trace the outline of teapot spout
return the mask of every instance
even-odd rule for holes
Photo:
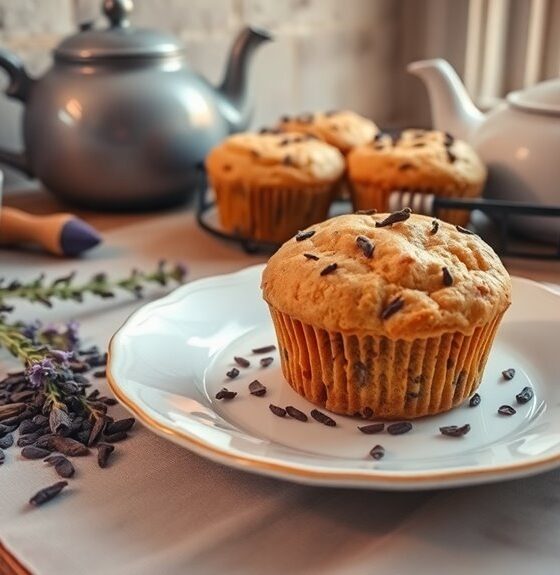
[[[435,129],[449,132],[455,136],[469,142],[477,129],[483,122],[485,117],[473,103],[459,77],[451,65],[445,60],[439,58],[414,62],[408,65],[407,70],[414,75],[418,76],[426,85],[430,101],[433,125]]]
[[[240,131],[248,127],[252,110],[247,98],[247,74],[249,62],[255,50],[260,44],[272,40],[272,36],[268,32],[251,27],[246,27],[237,36],[231,49],[223,80],[218,89],[221,96],[220,101],[222,112],[230,127],[230,132]]]

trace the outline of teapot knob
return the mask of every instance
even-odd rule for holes
[[[109,20],[112,28],[119,27],[119,28],[128,27],[130,24],[128,17],[133,9],[133,4],[132,0],[104,0],[103,5],[103,11],[105,15]]]

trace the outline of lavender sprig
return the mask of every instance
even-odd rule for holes
[[[14,308],[5,301],[21,299],[52,306],[54,300],[72,300],[80,302],[87,293],[102,298],[113,297],[118,288],[141,298],[146,284],[168,285],[171,281],[182,282],[186,274],[185,268],[179,264],[170,268],[162,261],[154,272],[148,273],[134,270],[124,279],[113,281],[105,274],[97,274],[84,284],[75,284],[74,274],[58,278],[47,284],[43,276],[27,283],[14,282],[6,283],[0,279],[0,348],[4,348],[22,363],[23,371],[10,374],[0,381],[0,438],[7,439],[0,449],[0,466],[4,461],[4,450],[14,444],[13,431],[20,429],[16,444],[26,450],[21,456],[33,459],[43,452],[58,452],[62,454],[52,456],[55,473],[67,479],[74,474],[74,467],[64,456],[80,456],[89,454],[92,446],[98,446],[98,465],[103,468],[107,466],[109,457],[115,449],[112,444],[125,438],[134,424],[133,418],[116,421],[108,414],[108,407],[117,403],[114,398],[101,396],[98,390],[88,391],[91,384],[83,374],[87,371],[104,366],[108,357],[95,346],[85,349],[81,347],[77,321],[71,321],[64,325],[44,325],[39,321],[28,323],[7,320]],[[56,484],[39,492],[30,502],[42,500],[43,494],[60,484]]]
[[[43,274],[30,282],[20,282],[16,280],[9,282],[0,277],[0,312],[10,313],[13,309],[8,300],[20,299],[35,303],[40,303],[51,308],[54,300],[72,300],[78,302],[82,302],[86,293],[104,299],[114,297],[117,290],[122,290],[130,293],[136,297],[142,297],[145,286],[149,284],[155,284],[166,286],[173,281],[181,283],[186,275],[186,269],[181,263],[170,267],[163,261],[158,264],[156,271],[148,272],[133,270],[127,277],[117,280],[112,280],[104,273],[95,274],[90,280],[83,283],[76,283],[74,272],[47,282]]]

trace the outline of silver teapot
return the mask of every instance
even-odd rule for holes
[[[16,153],[0,150],[0,160],[39,180],[57,196],[72,203],[93,209],[142,209],[174,205],[185,200],[196,184],[198,166],[212,146],[229,134],[246,128],[250,118],[250,105],[246,96],[247,66],[254,49],[270,37],[267,33],[250,28],[243,29],[233,44],[222,83],[216,89],[188,67],[182,46],[171,36],[157,31],[131,27],[128,19],[132,6],[132,0],[104,0],[102,8],[110,23],[106,29],[96,29],[90,24],[84,24],[78,33],[63,40],[55,49],[53,66],[39,79],[30,78],[19,58],[5,51],[0,51],[0,65],[9,75],[8,96],[20,100],[25,106],[23,125],[24,152]]]

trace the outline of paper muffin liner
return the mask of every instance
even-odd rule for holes
[[[275,243],[284,243],[300,230],[327,218],[336,188],[336,183],[316,185],[305,188],[249,186],[218,182],[213,182],[221,225],[225,231],[250,239]]]
[[[272,317],[281,351],[281,363],[284,376],[293,389],[308,400],[333,412],[346,415],[356,415],[369,419],[412,419],[444,412],[458,405],[473,394],[479,386],[492,343],[503,312],[486,324],[476,328],[471,336],[456,332],[444,334],[438,337],[408,341],[373,336],[331,332],[305,324],[270,307]]]
[[[376,209],[380,212],[389,212],[389,197],[396,190],[392,187],[388,188],[373,184],[359,182],[353,181],[351,188],[351,195],[354,211],[372,209]],[[437,218],[455,225],[466,226],[470,219],[470,211],[445,209],[443,210],[438,210]],[[454,189],[429,189],[415,188],[406,190],[421,193],[429,193],[441,197],[447,197],[454,198],[467,196]],[[478,197],[482,191],[480,189],[473,197]]]

